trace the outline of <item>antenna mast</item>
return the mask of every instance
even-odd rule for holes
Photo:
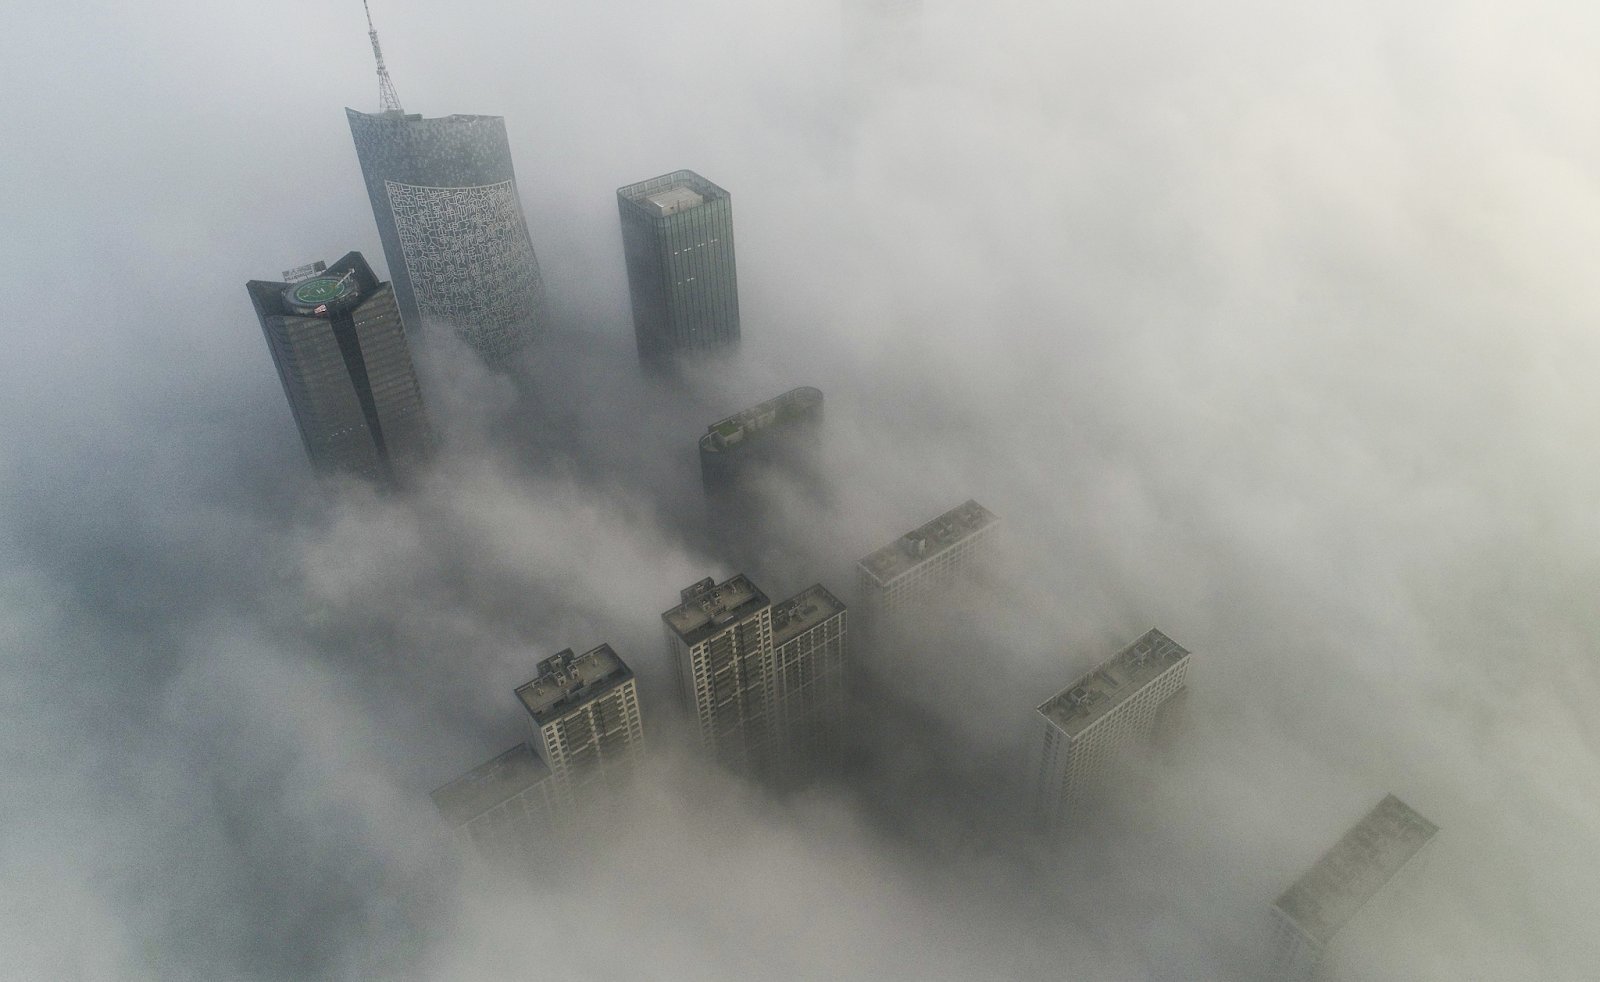
[[[386,68],[377,33],[373,25],[367,0],[362,0],[369,28],[369,37],[376,63],[377,74],[379,82],[380,108],[382,112],[403,112],[397,92]]]

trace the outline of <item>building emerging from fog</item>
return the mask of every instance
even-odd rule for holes
[[[284,281],[251,281],[246,285],[308,456],[319,472],[342,471],[385,481],[427,456],[432,446],[432,435],[413,367],[406,332],[390,284],[380,283],[361,254],[353,251],[330,266],[319,262],[284,274]]]
[[[742,573],[718,585],[709,577],[681,591],[681,604],[662,614],[685,702],[694,712],[704,747],[724,763],[779,777],[805,762],[807,754],[826,744],[843,715],[847,644],[846,607],[818,583],[795,597],[775,605]]]
[[[1391,794],[1384,799],[1319,859],[1317,863],[1276,901],[1272,908],[1278,947],[1272,978],[1285,982],[1309,982],[1330,945],[1346,925],[1407,866],[1434,836],[1438,828]]]
[[[814,387],[800,387],[711,424],[697,443],[710,527],[719,534],[737,535],[750,543],[773,528],[774,507],[771,492],[778,489],[795,493],[810,487],[816,475],[812,459],[820,438],[824,395]]]
[[[502,363],[525,347],[539,328],[544,286],[518,194],[503,117],[482,115],[452,115],[433,119],[396,110],[371,115],[347,108],[348,119],[399,305],[405,320],[423,331],[450,329],[489,363]]]
[[[1191,653],[1154,628],[1113,657],[1079,678],[1037,708],[1042,721],[1043,741],[1036,787],[1036,808],[1045,826],[1057,830],[1086,796],[1112,772],[1117,755],[1151,735],[1157,725],[1158,711],[1184,688]]]
[[[596,800],[596,792],[616,792],[630,779],[642,756],[643,732],[634,673],[606,643],[577,657],[569,648],[538,663],[537,678],[515,689],[518,697],[530,715],[533,730],[532,743],[551,770],[562,794],[575,801]]]
[[[999,521],[995,515],[973,500],[968,500],[858,562],[858,585],[867,613],[876,615],[907,607],[946,590],[964,576],[970,567],[987,553]]]
[[[487,860],[498,862],[527,862],[540,839],[575,827],[595,809],[611,806],[635,772],[644,754],[642,722],[634,674],[609,645],[603,644],[579,656],[568,649],[538,662],[536,677],[515,690],[531,720],[531,738],[436,791],[432,799],[459,841],[475,847]]]
[[[474,848],[486,859],[525,865],[533,861],[535,843],[548,835],[556,823],[558,807],[550,769],[527,743],[521,743],[432,793],[433,801],[459,843]]]
[[[642,364],[654,370],[668,370],[677,359],[733,351],[740,341],[740,323],[730,195],[726,191],[689,170],[682,170],[618,189],[618,200],[637,347]]]

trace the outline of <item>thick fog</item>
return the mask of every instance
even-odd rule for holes
[[[890,979],[1257,980],[1274,898],[1387,791],[1442,827],[1402,904],[1367,923],[1336,977],[1408,980],[1594,979],[1600,971],[1600,682],[1594,590],[1600,570],[1600,277],[1600,140],[1592,123],[1600,15],[1579,2],[1131,3],[931,0],[899,19],[861,20],[836,0],[373,3],[389,66],[408,112],[503,114],[549,299],[550,331],[511,374],[488,373],[448,339],[416,336],[419,374],[445,449],[419,486],[399,494],[312,477],[243,284],[355,249],[386,269],[342,109],[376,110],[378,93],[359,3],[40,5],[8,11],[0,51],[8,123],[0,163],[7,350],[0,452],[0,652],[7,670],[0,728],[0,977],[20,979]],[[981,587],[929,612],[899,644],[852,650],[875,696],[856,705],[849,762],[805,792],[775,795],[712,768],[687,749],[659,617],[699,577],[746,571],[774,598],[819,581],[850,599],[854,560],[968,497],[1001,515],[1002,548]],[[637,673],[651,761],[636,803],[522,881],[456,852],[427,793],[524,737],[513,690],[547,654],[610,642]],[[732,192],[744,341],[738,366],[676,386],[644,378],[634,354],[614,190],[686,166]],[[1023,814],[1032,708],[1153,625],[1194,652],[1184,718],[1063,838],[1041,840]],[[799,384],[827,394],[820,481],[774,491],[770,520],[737,558],[707,534],[693,442],[708,422]]]

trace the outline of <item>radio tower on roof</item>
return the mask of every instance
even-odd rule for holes
[[[376,63],[380,95],[380,112],[404,113],[397,92],[386,68],[377,33],[373,25],[367,0],[362,1],[369,27],[369,37]]]

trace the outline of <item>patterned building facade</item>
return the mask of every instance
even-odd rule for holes
[[[390,284],[380,283],[361,253],[351,252],[331,265],[314,263],[292,281],[250,281],[246,286],[309,459],[320,472],[341,471],[386,481],[428,456],[434,440],[411,359],[406,331]]]
[[[541,325],[543,283],[518,194],[503,117],[461,114],[435,118],[397,112],[372,114],[346,109],[349,123],[402,315],[423,330],[450,329],[489,363],[501,363],[525,348]]]
[[[1059,829],[1093,789],[1112,775],[1118,754],[1154,733],[1161,707],[1184,689],[1191,653],[1154,628],[1107,661],[1075,680],[1038,708],[1043,734],[1035,794],[1036,809],[1043,824],[1051,830]]]
[[[682,170],[617,189],[618,201],[638,354],[646,368],[667,370],[679,359],[735,350],[741,336],[730,194],[692,171]]]

